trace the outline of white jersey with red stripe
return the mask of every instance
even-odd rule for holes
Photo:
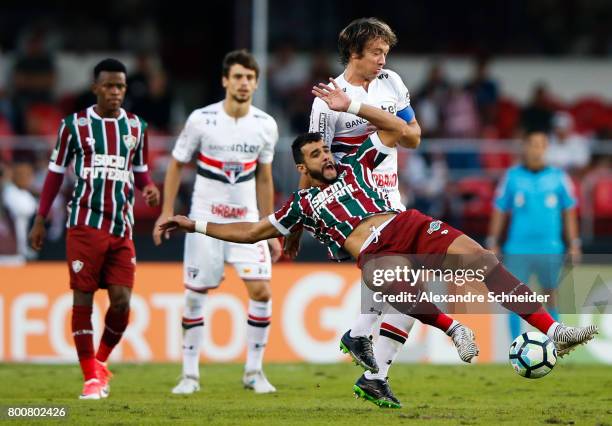
[[[320,98],[315,98],[312,106],[309,132],[321,132],[326,143],[330,146],[336,160],[353,151],[366,139],[371,131],[368,130],[368,121],[350,113],[333,111]],[[377,107],[394,114],[411,105],[408,90],[397,73],[390,70],[382,70],[375,80],[370,82],[367,92],[362,86],[355,86],[346,81],[344,73],[336,78],[336,82],[349,96],[353,100]],[[401,201],[398,184],[398,176],[397,153],[392,153],[373,172],[373,176],[380,190],[387,195],[390,205],[395,209],[406,210]]]
[[[192,111],[177,140],[172,155],[178,162],[188,163],[197,151],[197,167],[198,173],[194,187],[190,216],[222,223],[238,221],[259,221],[255,186],[255,172],[258,163],[269,164],[273,159],[274,147],[278,138],[278,132],[275,120],[263,111],[251,105],[246,116],[236,119],[225,113],[223,101]]]

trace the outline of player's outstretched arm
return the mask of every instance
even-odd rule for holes
[[[257,222],[238,222],[225,224],[211,223],[204,221],[195,221],[185,216],[179,215],[175,215],[163,220],[158,226],[160,232],[168,236],[170,232],[181,229],[186,232],[198,232],[221,240],[239,243],[254,243],[259,241],[281,236],[282,235],[270,222],[268,218],[264,218]]]
[[[341,89],[334,79],[329,78],[334,88],[322,83],[313,87],[312,93],[327,103],[331,110],[351,113],[367,120],[374,126],[379,129],[378,134],[383,144],[390,147],[394,147],[398,145],[408,148],[416,148],[420,139],[420,127],[408,125],[405,121],[397,117],[390,113],[375,107],[351,100],[349,96]],[[418,135],[418,137],[412,137]]]

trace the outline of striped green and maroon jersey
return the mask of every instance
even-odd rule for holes
[[[102,118],[95,112],[93,107],[75,113],[64,118],[59,129],[57,142],[50,161],[49,170],[62,174],[74,159],[75,185],[68,207],[68,215],[67,226],[85,225],[106,231],[114,235],[131,237],[133,224],[134,182],[133,172],[147,172],[147,149],[146,122],[137,116],[122,109],[118,118]]]
[[[289,200],[278,210],[269,216],[270,222],[284,235],[288,235],[302,226],[328,247],[333,257],[338,258],[342,247],[350,234],[361,221],[372,215],[389,212],[400,212],[391,208],[385,195],[379,192],[371,171],[396,149],[384,146],[375,132],[360,145],[354,153],[344,156],[336,166],[338,175],[333,183],[320,187],[312,187],[294,192]]]

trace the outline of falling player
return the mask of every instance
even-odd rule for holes
[[[508,272],[492,253],[456,229],[413,210],[401,212],[389,206],[384,196],[377,192],[370,173],[399,145],[410,148],[414,146],[406,136],[414,130],[406,127],[404,121],[378,108],[354,101],[332,80],[333,88],[321,84],[312,91],[327,103],[332,110],[350,112],[370,122],[379,129],[362,143],[356,151],[335,162],[327,145],[318,133],[310,133],[297,137],[292,146],[295,162],[300,173],[308,176],[313,186],[294,192],[291,198],[275,213],[255,223],[244,222],[223,224],[195,221],[183,216],[173,216],[160,223],[160,231],[165,232],[178,228],[233,242],[250,243],[290,233],[303,227],[327,245],[334,255],[344,250],[357,260],[361,268],[364,257],[379,254],[408,254],[412,253],[469,256],[473,261],[472,268],[488,271],[483,280],[488,290],[497,295],[512,293],[533,295],[532,291]],[[505,303],[504,307],[519,312],[521,317],[554,341],[559,354],[563,356],[579,344],[585,343],[597,333],[597,326],[571,327],[560,324],[553,319],[539,302]],[[479,352],[472,331],[441,312],[434,304],[419,298],[415,304],[408,307],[411,316],[459,338],[453,340],[462,359],[471,358]],[[354,391],[380,405],[398,407],[400,403],[385,392],[384,381],[372,380],[380,386],[371,386],[365,394],[358,381]]]
[[[68,205],[68,229],[66,239],[66,255],[70,277],[70,286],[73,291],[72,332],[85,383],[80,399],[100,399],[108,396],[111,373],[105,363],[127,327],[136,261],[134,245],[132,241],[134,186],[141,190],[147,204],[155,207],[159,202],[159,192],[149,177],[147,165],[147,125],[141,118],[121,108],[126,92],[126,67],[116,59],[107,59],[96,64],[92,89],[97,98],[97,103],[87,109],[70,115],[62,120],[56,145],[51,158],[41,197],[39,209],[30,236],[32,247],[39,251],[42,247],[45,235],[45,219],[63,181],[65,170],[73,160],[76,177],[75,187]],[[94,292],[102,287],[108,290],[110,305],[105,317],[105,328],[97,351],[94,355],[93,330],[91,317]]]
[[[341,62],[347,67],[334,81],[353,99],[395,114],[405,121],[405,126],[414,129],[403,137],[415,147],[420,143],[420,130],[410,103],[409,92],[399,75],[391,70],[384,68],[389,51],[397,42],[397,37],[387,24],[375,18],[361,18],[353,21],[339,33],[338,45]],[[379,313],[361,313],[353,324],[350,331],[342,337],[341,346],[354,357],[361,346],[369,344],[368,336],[372,333],[372,329],[380,320],[379,337],[374,346],[374,354],[365,353],[365,358],[355,360],[368,370],[360,380],[366,385],[373,380],[386,380],[390,367],[402,348],[415,319],[406,315],[387,313],[380,317]],[[353,114],[331,110],[322,99],[315,97],[312,107],[309,132],[320,132],[337,161],[347,154],[357,149],[374,129],[368,121]],[[405,211],[399,191],[397,155],[395,150],[371,172],[378,188],[386,195],[391,206],[399,211]],[[290,255],[295,255],[301,233],[297,232],[286,239],[286,249]],[[303,178],[300,187],[311,186]]]
[[[188,119],[175,145],[165,179],[162,213],[158,222],[172,215],[183,167],[197,151],[198,172],[192,197],[190,217],[196,220],[213,220],[218,222],[255,221],[273,212],[273,198],[272,163],[275,144],[278,138],[277,125],[272,117],[252,105],[252,96],[257,87],[259,68],[253,56],[244,50],[229,52],[223,62],[222,84],[226,92],[224,100],[194,111]],[[262,360],[268,339],[271,314],[271,262],[277,260],[281,253],[281,247],[277,239],[246,245],[226,242],[203,235],[189,234],[185,239],[183,280],[185,287],[183,323],[183,369],[181,382],[171,391],[176,394],[190,394],[199,390],[199,356],[203,336],[204,310],[208,290],[218,287],[223,278],[224,262],[232,264],[244,282],[249,296],[247,328],[247,358],[243,380],[244,385],[258,393],[276,392],[262,371]],[[156,226],[153,236],[156,244],[161,244],[161,234]]]

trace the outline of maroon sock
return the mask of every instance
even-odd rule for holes
[[[453,322],[453,318],[441,312],[433,314],[409,314],[420,321],[425,324],[433,326],[441,330],[446,333],[450,327]]]
[[[91,318],[92,310],[92,306],[73,306],[72,311],[72,332],[79,360],[85,382],[96,377],[93,338],[93,330]]]
[[[101,340],[99,348],[95,358],[102,362],[106,362],[110,354],[121,338],[128,324],[129,318],[129,309],[125,311],[120,311],[110,308],[107,311],[105,318],[105,328]]]
[[[499,262],[484,279],[488,289],[497,295],[502,293],[511,294],[532,294],[534,293],[530,288],[515,277]],[[503,307],[516,313],[531,325],[546,334],[550,327],[555,321],[546,310],[540,302],[511,302],[501,304]]]

